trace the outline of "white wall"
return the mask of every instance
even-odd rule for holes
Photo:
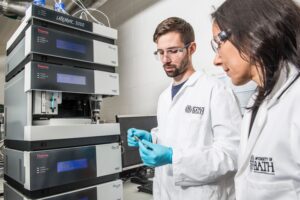
[[[162,0],[155,3],[125,20],[120,19],[119,26],[117,28],[119,32],[119,37],[118,41],[119,49],[119,67],[118,71],[120,75],[120,96],[105,99],[102,108],[106,121],[113,121],[116,114],[155,114],[158,96],[166,86],[170,83],[171,79],[166,76],[163,70],[160,62],[155,60],[153,53],[156,49],[156,44],[152,42],[152,36],[157,25],[163,20],[169,17],[174,16],[181,17],[190,23],[194,28],[197,46],[197,50],[193,57],[193,62],[196,69],[203,68],[205,71],[216,70],[212,62],[214,55],[210,45],[210,41],[212,37],[211,30],[211,20],[210,13],[214,10],[212,5],[220,5],[224,0],[213,0],[207,1],[187,0],[183,1],[171,0]],[[129,5],[124,5],[124,9],[133,9],[139,6],[138,4],[133,4]],[[117,10],[112,12],[118,12]]]

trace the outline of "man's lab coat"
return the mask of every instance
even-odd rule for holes
[[[171,165],[166,165],[156,168],[153,187],[154,200],[191,200],[195,199],[212,200],[217,200],[234,199],[234,190],[233,177],[237,168],[237,158],[240,135],[240,129],[241,115],[238,106],[230,89],[226,88],[221,82],[200,72],[195,72],[187,81],[173,99],[171,97],[171,85],[160,95],[157,110],[158,127],[152,131],[152,137],[154,142],[173,148],[173,159]]]

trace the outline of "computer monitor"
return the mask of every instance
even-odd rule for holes
[[[143,166],[139,153],[138,148],[136,147],[129,147],[127,143],[127,130],[130,128],[134,128],[146,130],[150,132],[151,128],[157,127],[157,120],[156,116],[150,116],[124,115],[118,115],[116,116],[116,120],[120,125],[121,136],[122,148],[122,161],[123,171]]]

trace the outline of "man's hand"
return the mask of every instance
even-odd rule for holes
[[[172,158],[173,152],[172,148],[157,144],[154,144],[145,140],[143,140],[139,142],[139,150],[141,158],[145,165],[153,167],[156,167],[172,163]]]
[[[127,138],[128,146],[137,147],[139,146],[139,144],[136,138],[135,137],[139,138],[140,140],[144,140],[149,142],[153,142],[152,141],[151,133],[150,133],[147,131],[139,129],[131,128],[129,130],[128,128],[127,134]]]

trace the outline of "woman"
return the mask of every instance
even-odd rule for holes
[[[235,85],[242,85],[253,79],[258,85],[257,92],[250,101],[247,110],[244,115],[242,126],[241,141],[238,164],[238,171],[235,178],[236,196],[238,200],[279,200],[300,199],[300,80],[299,76],[300,70],[300,10],[296,3],[291,0],[227,0],[212,14],[213,22],[213,35],[212,46],[216,53],[214,64],[222,67]]]

